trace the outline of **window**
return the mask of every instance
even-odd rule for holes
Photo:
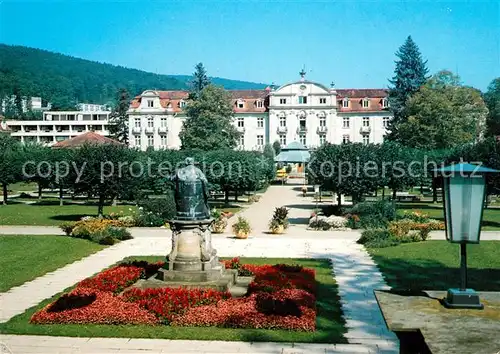
[[[388,128],[389,127],[390,117],[383,117],[383,126],[384,128]]]
[[[343,135],[342,142],[343,143],[348,143],[350,142],[350,138],[349,135]]]
[[[280,98],[280,104],[286,104],[286,98]]]
[[[256,107],[259,108],[263,108],[263,102],[262,100],[258,100],[257,102],[256,100]]]
[[[179,102],[179,107],[182,108],[184,108],[186,106],[186,102],[182,100]]]
[[[262,117],[258,117],[257,120],[257,127],[259,128],[263,128],[264,126],[264,118]]]
[[[244,147],[244,136],[242,133],[239,137],[239,145],[240,147]]]
[[[370,121],[369,117],[363,117],[362,124],[363,127],[369,127],[370,125]]]
[[[163,117],[162,117],[160,122],[160,126],[163,128],[166,128],[167,126],[167,118]]]
[[[300,143],[304,145],[304,146],[308,145],[306,143],[306,136],[305,134],[301,134],[300,133],[299,138]]]
[[[279,121],[280,127],[286,127],[286,117],[284,113],[282,113],[279,118]]]
[[[155,136],[151,135],[149,136],[148,137],[148,147],[153,147],[154,145],[154,137]]]
[[[279,137],[279,139],[281,146],[286,146],[286,135],[284,134],[280,134]]]
[[[167,145],[167,135],[160,135],[160,141],[161,147],[166,147]]]
[[[303,111],[299,113],[299,128],[302,132],[303,131],[306,129],[306,112]]]
[[[299,99],[299,104],[307,104],[307,96],[300,96],[298,97]]]
[[[237,120],[237,126],[241,128],[244,127],[244,118],[242,117],[238,117]]]
[[[363,134],[362,138],[363,140],[363,144],[368,145],[369,143],[369,135],[367,134]]]
[[[383,98],[382,101],[382,108],[387,108],[389,107],[388,100],[387,98]]]
[[[135,122],[134,124],[136,125],[134,125],[136,128],[140,128],[141,126],[141,119],[139,118],[135,118],[134,122]]]
[[[326,114],[323,112],[322,111],[319,115],[319,126],[321,127],[325,127],[326,125]]]
[[[320,145],[324,145],[326,141],[326,135],[324,134],[320,135],[319,134]]]
[[[147,106],[150,108],[154,107],[153,106],[153,100],[148,100],[147,102]]]
[[[262,135],[257,135],[257,145],[259,146],[263,146],[264,144],[264,136]]]
[[[344,108],[348,108],[349,106],[349,100],[346,98],[345,97],[342,101],[342,107]]]
[[[366,99],[363,99],[362,103],[362,107],[365,108],[369,108],[369,102],[370,102],[368,98],[364,98]]]
[[[320,104],[326,104],[326,98],[320,98],[319,101]]]
[[[154,119],[151,117],[149,117],[148,120],[148,128],[153,128],[154,126]]]
[[[237,106],[239,109],[243,109],[244,107],[244,101],[240,100],[237,101]]]
[[[348,117],[343,117],[343,128],[349,128],[350,126],[350,118]]]
[[[139,136],[135,136],[135,146],[140,147],[141,145],[141,137]]]

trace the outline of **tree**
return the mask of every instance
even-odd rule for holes
[[[235,147],[240,134],[232,124],[233,118],[233,110],[230,95],[222,88],[210,85],[202,90],[199,97],[195,100],[190,100],[186,106],[185,111],[187,118],[179,135],[182,143],[182,149],[200,149],[205,151]]]
[[[279,154],[281,151],[281,145],[279,141],[275,141],[272,146],[274,150],[275,154],[275,155],[279,155]]]
[[[19,87],[16,86],[14,89],[14,102],[15,114],[15,118],[22,118],[24,113],[23,100],[22,94],[19,88]]]
[[[9,134],[0,133],[0,183],[3,188],[3,204],[6,205],[8,198],[8,185],[16,182],[22,180],[22,166],[24,162],[24,158],[21,145],[18,141],[8,135]]]
[[[496,136],[500,135],[500,78],[495,78],[489,85],[487,91],[484,95],[484,100],[487,106],[489,112],[487,122],[487,134],[489,135]]]
[[[272,181],[275,177],[276,176],[275,159],[275,151],[272,145],[267,143],[264,147],[263,152],[263,156],[266,160],[267,166],[266,171],[266,176],[268,181]]]
[[[210,80],[206,74],[206,70],[201,62],[195,66],[195,71],[193,74],[193,79],[189,82],[190,88],[191,86],[190,99],[194,100],[198,98],[203,89],[209,85],[210,85]]]
[[[428,70],[426,66],[427,62],[423,60],[418,47],[409,35],[405,42],[396,53],[397,58],[394,77],[390,81],[392,86],[389,90],[389,100],[390,108],[393,114],[393,118],[390,123],[388,139],[403,142],[399,135],[399,125],[405,122],[407,118],[406,107],[408,99],[426,82]]]
[[[485,131],[486,119],[488,111],[479,91],[473,88],[460,85],[460,78],[448,71],[441,71],[435,75],[416,93],[408,100],[406,110],[408,117],[406,121],[398,123],[398,139],[407,146],[425,149],[447,149],[463,144],[473,142],[481,138]]]
[[[128,145],[129,141],[128,136],[128,119],[127,112],[129,108],[130,97],[128,92],[125,88],[121,88],[118,93],[117,103],[114,108],[110,116],[110,120],[109,131],[111,136],[115,139],[127,145]]]

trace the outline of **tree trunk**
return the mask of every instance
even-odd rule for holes
[[[41,182],[38,182],[38,200],[41,201],[42,199],[42,186]]]
[[[433,195],[433,203],[437,203],[438,202],[437,191],[437,185],[434,179],[433,179],[432,183]]]
[[[115,196],[112,201],[112,206],[117,206],[117,199]]]
[[[225,193],[224,200],[224,206],[227,207],[229,206],[229,190],[225,190],[224,193]]]
[[[105,199],[103,194],[99,194],[98,207],[98,216],[101,217],[103,216],[103,211]]]
[[[60,185],[59,190],[59,198],[60,204],[58,205],[63,206],[63,189],[62,185]]]
[[[375,197],[378,197],[378,187],[375,191]]]
[[[5,183],[3,183],[3,205],[7,205],[8,193],[7,184]]]
[[[339,193],[337,193],[337,204],[340,208],[342,205],[342,201],[341,194]]]
[[[382,200],[386,199],[385,198],[385,185],[382,190]]]
[[[397,195],[397,190],[395,189],[393,189],[392,192],[392,198],[395,203]]]
[[[235,202],[238,202],[238,190],[236,190],[235,193],[235,199],[234,197]]]

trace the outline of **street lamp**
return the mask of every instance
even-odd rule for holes
[[[480,231],[486,192],[486,173],[500,172],[496,170],[466,163],[459,163],[436,170],[443,178],[443,202],[446,230],[446,238],[450,243],[460,243],[461,267],[461,287],[448,289],[444,305],[449,308],[459,308],[484,309],[475,290],[467,288],[467,264],[466,247],[467,243],[479,244]]]

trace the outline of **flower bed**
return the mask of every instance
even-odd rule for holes
[[[254,276],[246,296],[242,298],[231,298],[230,292],[222,292],[210,289],[164,288],[149,289],[127,288],[141,278],[149,276],[163,266],[163,262],[154,263],[140,262],[124,263],[104,271],[77,284],[76,288],[34,314],[31,319],[31,323],[44,324],[64,323],[123,324],[145,324],[152,325],[161,324],[175,326],[212,326],[238,328],[257,328],[314,331],[316,327],[316,291],[315,270],[300,266],[283,264],[271,265],[257,265],[241,264],[238,257],[224,263],[227,268],[237,269],[240,275]]]

